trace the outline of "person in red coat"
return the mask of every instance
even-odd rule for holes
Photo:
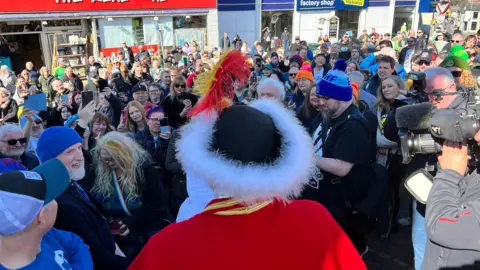
[[[213,69],[210,78],[207,73],[201,77],[204,96],[190,113],[191,121],[180,129],[180,136],[176,142],[177,158],[186,173],[204,181],[213,190],[215,197],[201,212],[189,219],[169,226],[151,238],[131,266],[130,270],[174,269],[227,269],[231,270],[258,269],[280,269],[365,270],[366,266],[346,235],[324,207],[316,202],[304,200],[294,200],[301,192],[315,168],[314,152],[311,139],[293,114],[276,101],[264,99],[253,102],[249,105],[231,105],[233,78],[245,82],[249,77],[249,66],[240,52],[231,51],[218,64],[222,66]]]

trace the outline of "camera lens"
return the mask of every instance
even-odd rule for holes
[[[408,144],[409,152],[412,154],[428,154],[437,153],[441,152],[442,146],[434,140],[431,134],[427,133],[425,134],[417,134],[413,135],[408,138]]]

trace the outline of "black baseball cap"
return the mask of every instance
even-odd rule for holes
[[[132,92],[134,93],[140,91],[147,91],[147,89],[145,85],[138,83],[140,84],[137,84],[133,87]]]

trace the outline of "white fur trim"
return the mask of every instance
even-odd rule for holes
[[[228,196],[241,201],[250,202],[276,197],[285,198],[293,198],[299,196],[305,184],[309,181],[315,166],[314,154],[312,140],[293,113],[285,108],[277,101],[264,99],[253,102],[251,106],[263,112],[271,117],[282,138],[282,143],[279,157],[274,164],[252,165],[244,165],[239,162],[227,159],[218,153],[209,151],[211,145],[214,126],[218,116],[215,112],[202,113],[195,117],[181,129],[181,138],[176,142],[177,158],[181,163],[185,171],[196,175],[214,188],[216,195]]]

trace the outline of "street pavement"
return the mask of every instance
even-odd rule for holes
[[[399,226],[399,231],[392,234],[385,240],[381,240],[375,235],[371,235],[367,238],[367,242],[369,249],[369,253],[365,254],[363,258],[367,266],[368,270],[402,270],[409,269],[414,270],[413,263],[413,250],[411,242],[411,226]]]

